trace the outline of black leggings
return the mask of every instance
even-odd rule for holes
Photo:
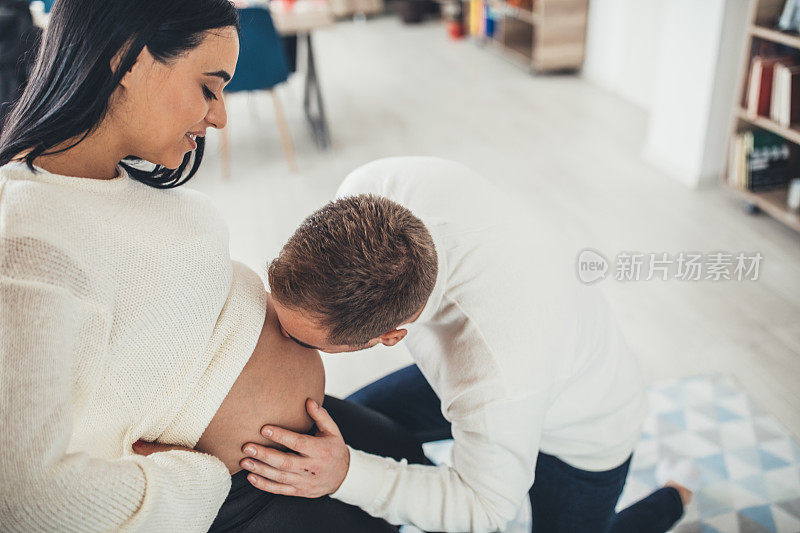
[[[283,532],[292,533],[317,531],[336,532],[397,532],[398,528],[383,520],[371,516],[357,507],[343,503],[327,496],[313,499],[271,494],[253,487],[246,479],[248,472],[243,470],[232,476],[232,487],[211,528],[210,532]],[[430,464],[422,450],[420,442],[413,434],[385,416],[368,408],[348,401],[326,396],[324,406],[338,425],[347,444],[357,449],[399,460],[405,458],[411,463]]]

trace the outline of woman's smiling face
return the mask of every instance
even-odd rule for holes
[[[206,32],[200,44],[182,55],[165,63],[156,61],[146,48],[140,54],[133,68],[126,74],[113,98],[110,112],[122,133],[125,146],[130,148],[129,154],[171,169],[179,167],[185,154],[197,147],[194,136],[204,136],[208,127],[223,128],[228,120],[221,91],[234,73],[239,51],[239,41],[235,27],[226,27]]]

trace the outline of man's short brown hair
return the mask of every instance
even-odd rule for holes
[[[283,306],[308,313],[329,331],[329,343],[340,345],[360,345],[395,328],[412,317],[424,306],[434,287],[438,271],[437,258],[434,242],[424,223],[406,208],[386,198],[374,195],[361,194],[338,199],[329,203],[305,219],[269,266],[268,279],[273,297]]]

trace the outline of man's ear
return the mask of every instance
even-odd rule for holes
[[[408,330],[404,329],[396,329],[382,335],[378,338],[380,343],[386,346],[393,346],[400,342],[406,335]]]

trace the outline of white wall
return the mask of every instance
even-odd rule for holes
[[[723,170],[735,88],[742,59],[748,0],[671,0],[667,2],[652,0],[592,0],[590,7],[586,60],[583,71],[586,79],[640,106],[651,114],[644,149],[644,157],[669,175],[693,188],[707,184],[717,184]]]
[[[661,54],[644,151],[645,157],[673,177],[692,188],[718,184],[725,165],[728,135],[731,127],[734,91],[737,86],[744,42],[744,32],[748,3],[744,0],[671,0],[666,11],[662,33]]]
[[[659,57],[663,16],[666,6],[664,0],[591,0],[588,19],[586,56],[583,68],[583,77],[601,87],[615,93],[645,109],[650,109]]]
[[[718,182],[720,175],[724,170],[728,147],[728,136],[733,126],[732,109],[736,104],[740,79],[743,74],[743,64],[747,42],[746,29],[750,22],[750,6],[747,0],[729,0],[726,4],[723,20],[716,66],[715,84],[711,99],[713,104],[710,110],[708,134],[706,140],[705,150],[706,156],[701,165],[698,185],[702,186]]]

